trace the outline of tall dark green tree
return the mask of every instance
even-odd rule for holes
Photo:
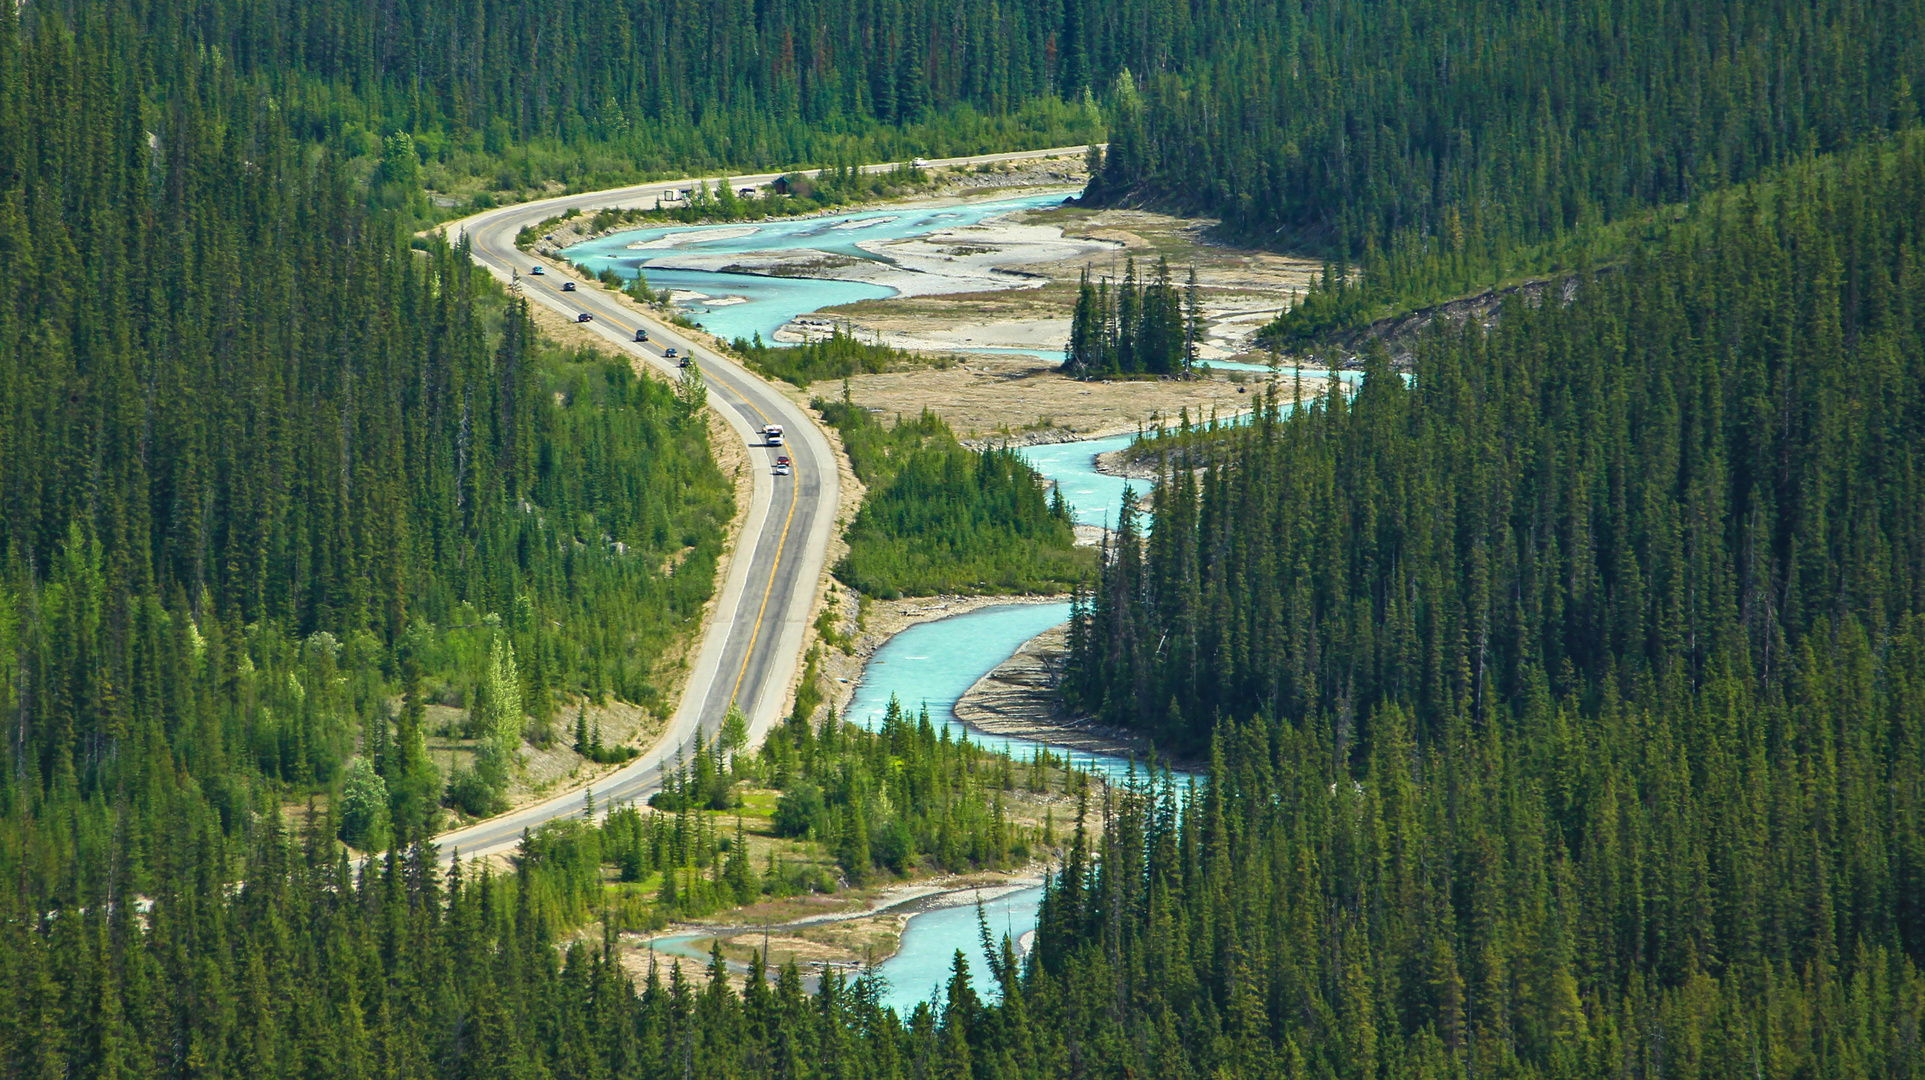
[[[1186,316],[1184,300],[1173,283],[1167,258],[1162,258],[1150,282],[1139,284],[1133,259],[1127,261],[1124,279],[1113,293],[1104,287],[1092,288],[1085,268],[1073,314],[1063,368],[1066,373],[1086,378],[1120,374],[1168,376],[1189,375],[1195,359],[1195,337],[1200,327],[1194,283],[1190,289],[1189,312]]]

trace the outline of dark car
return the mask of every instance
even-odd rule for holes
[[[679,354],[677,349],[673,347],[669,347],[664,352],[664,358],[669,359],[675,359]]]
[[[576,291],[576,283],[572,282],[565,282],[562,287],[562,291],[567,292],[571,292]]]
[[[645,342],[649,340],[646,330],[637,328],[633,341],[638,342]]]
[[[593,321],[593,315],[587,312],[583,312],[577,315],[577,319],[578,323],[585,323]]]

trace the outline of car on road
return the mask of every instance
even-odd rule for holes
[[[927,168],[929,163],[926,159],[920,158],[915,158],[911,163],[913,168]]]
[[[572,292],[576,291],[576,283],[572,282],[565,282],[562,286],[562,291],[567,292]]]
[[[674,359],[678,357],[679,353],[677,349],[673,347],[670,347],[664,350],[664,359]]]
[[[783,476],[792,475],[792,467],[788,458],[778,458],[773,467],[774,474]]]
[[[587,312],[583,312],[577,315],[577,323],[587,323],[593,321],[593,315]]]
[[[645,329],[638,328],[635,332],[634,342],[645,342],[649,340],[648,335]]]
[[[538,264],[533,266],[530,273],[533,275],[538,276],[545,275],[545,266]]]
[[[678,367],[683,368],[689,368],[693,362],[691,357],[684,356],[679,359]]]

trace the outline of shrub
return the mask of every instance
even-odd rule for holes
[[[822,814],[825,804],[820,789],[811,784],[799,784],[778,799],[773,817],[773,825],[778,835],[785,837],[799,837],[807,835],[817,819]]]
[[[474,770],[462,769],[456,771],[451,778],[446,795],[446,804],[474,817],[485,817],[507,809],[507,802],[487,780]]]
[[[364,851],[385,850],[391,838],[388,788],[383,779],[375,770],[371,761],[364,757],[355,759],[342,786],[340,839],[349,846]]]

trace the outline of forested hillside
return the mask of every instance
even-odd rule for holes
[[[659,706],[654,661],[707,599],[729,490],[707,456],[705,427],[663,386],[640,383],[624,366],[557,352],[457,249],[413,251],[330,154],[299,143],[268,95],[186,55],[188,92],[155,105],[138,68],[119,62],[128,26],[110,21],[66,34],[43,20],[28,38],[10,16],[0,20],[0,245],[10,277],[0,300],[0,702],[7,717],[7,766],[0,776],[0,855],[18,912],[74,900],[77,867],[114,866],[140,887],[155,834],[207,819],[213,832],[245,838],[271,806],[331,791],[357,747],[376,772],[354,788],[370,816],[343,830],[353,840],[421,836],[454,778],[456,804],[485,811],[499,799],[531,715],[537,731],[560,693],[608,695]],[[481,754],[473,775],[445,778],[424,756],[428,702],[464,705]]]
[[[112,35],[116,66],[146,69],[159,87],[182,88],[193,76],[178,58],[199,55],[225,78],[260,81],[297,140],[325,143],[397,199],[418,179],[522,190],[546,181],[606,185],[644,173],[835,164],[1074,143],[1110,135],[1092,199],[1165,201],[1223,217],[1233,233],[1269,245],[1312,249],[1360,263],[1378,299],[1448,294],[1528,271],[1551,271],[1612,240],[1596,228],[1661,204],[1681,204],[1810,150],[1830,151],[1919,119],[1915,87],[1925,83],[1925,17],[1916,4],[1858,0],[1508,4],[1477,0],[1305,3],[1300,0],[1067,0],[1015,5],[1000,0],[679,4],[644,0],[368,4],[346,0],[38,0],[21,8],[29,25],[55,14]]]
[[[56,14],[73,23],[124,12],[110,23],[119,67],[146,67],[160,85],[181,88],[194,76],[177,58],[200,55],[227,77],[260,82],[299,140],[325,142],[376,171],[374,182],[413,181],[416,161],[444,180],[475,175],[491,187],[516,188],[551,180],[606,186],[639,173],[862,162],[1081,143],[1099,129],[1097,112],[1076,99],[1085,79],[1070,78],[1059,59],[1062,15],[1053,8],[988,0],[869,3],[677,3],[660,0],[482,0],[459,4],[341,0],[36,0],[23,8],[28,23]]]
[[[1884,643],[1925,610],[1925,521],[1917,483],[1925,400],[1925,281],[1925,133],[1839,161],[1809,162],[1721,202],[1718,216],[1684,229],[1626,271],[1584,283],[1572,303],[1511,304],[1498,331],[1437,332],[1419,347],[1412,388],[1376,361],[1356,398],[1318,397],[1299,420],[1274,403],[1250,427],[1166,441],[1186,467],[1154,490],[1152,529],[1126,505],[1102,586],[1088,609],[1071,693],[1082,706],[1201,745],[1218,715],[1307,717],[1347,704],[1360,717],[1382,702],[1399,702],[1427,723],[1615,685],[1621,693],[1690,694],[1728,671],[1773,684],[1789,676],[1799,649],[1855,632]]]
[[[1662,204],[1684,204],[1813,150],[1831,151],[1920,120],[1915,86],[1925,85],[1925,9],[1884,0],[1503,3],[1484,0],[1337,1],[1233,0],[1186,18],[1134,19],[1105,60],[1129,65],[1131,77],[1103,83],[1111,149],[1091,194],[1098,200],[1148,199],[1219,215],[1237,236],[1360,262],[1376,303],[1441,298],[1526,273],[1555,271],[1626,248],[1599,227]],[[1143,0],[1150,11],[1193,8]]]
[[[1497,327],[1436,331],[1420,345],[1410,388],[1376,354],[1356,398],[1322,397],[1297,414],[1273,400],[1254,425],[1162,440],[1175,475],[1157,487],[1148,528],[1128,507],[1096,593],[1078,610],[1064,691],[1071,704],[1213,755],[1209,799],[1179,836],[1141,809],[1088,887],[1069,876],[1045,925],[1042,968],[1136,1002],[1124,1027],[1184,1058],[1199,1052],[1194,1034],[1164,1035],[1158,1018],[1214,1009],[1207,1057],[1253,1073],[1302,1061],[1343,1074],[1532,1068],[1544,1075],[1917,1075],[1925,979],[1925,500],[1918,483],[1925,422],[1924,137],[1917,133],[1837,160],[1808,161],[1732,198],[1621,273],[1583,283],[1571,303],[1512,304]]]

